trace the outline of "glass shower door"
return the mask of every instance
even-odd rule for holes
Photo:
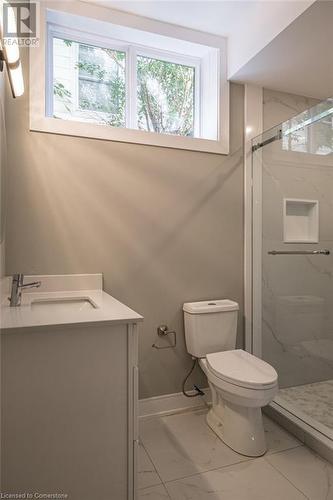
[[[275,402],[333,439],[333,153],[333,101],[329,100],[264,134],[254,142],[253,157],[254,205],[253,261],[254,331],[262,358],[274,366],[278,373],[280,390]]]

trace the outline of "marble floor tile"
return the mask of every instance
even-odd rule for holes
[[[279,395],[289,403],[293,404],[305,413],[314,419],[332,429],[333,429],[333,380],[328,380],[326,381],[320,382],[293,387],[291,387],[280,390]]]
[[[307,447],[302,447],[268,456],[265,459],[290,481],[294,485],[300,490],[311,500],[333,500],[333,466],[312,452]]]
[[[267,447],[267,454],[275,453],[297,447],[303,444],[296,438],[273,421],[269,418],[263,415],[263,420],[265,432]]]
[[[206,411],[193,412],[145,420],[140,423],[140,436],[143,444],[150,456],[162,481],[169,481],[187,476],[237,463],[249,459],[238,454],[225,445],[211,430],[206,423]]]
[[[139,445],[138,470],[138,483],[139,489],[148,487],[160,484],[161,481],[156,471],[154,466],[142,444]]]
[[[285,478],[262,458],[257,459],[215,470],[167,483],[166,487],[172,500],[282,500],[304,500],[307,498]]]
[[[138,500],[170,500],[170,497],[167,492],[164,486],[162,484],[160,485],[151,487],[139,490],[138,495]]]
[[[143,421],[141,425],[141,438],[149,453],[159,474],[163,481],[167,481],[206,471],[249,459],[234,452],[225,445],[221,441],[208,427],[205,419],[206,411],[200,411],[175,415]],[[268,453],[273,453],[297,447],[303,444],[271,420],[264,416],[264,424],[268,449]],[[152,481],[155,475],[151,475]]]

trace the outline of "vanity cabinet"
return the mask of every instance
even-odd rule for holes
[[[137,406],[138,398],[138,331],[137,322],[119,323],[12,329],[1,336],[2,376],[2,492],[13,493],[43,493],[63,495],[58,497],[70,500],[131,500],[135,499],[138,434]]]

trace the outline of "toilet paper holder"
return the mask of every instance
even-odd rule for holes
[[[176,346],[176,331],[172,330],[169,330],[167,325],[161,325],[157,328],[157,332],[158,336],[162,337],[166,337],[168,335],[172,335],[173,339],[172,343],[169,345],[164,346],[160,346],[154,343],[152,345],[153,348],[158,349],[162,349],[175,348]]]

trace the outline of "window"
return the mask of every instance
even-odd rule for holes
[[[56,118],[97,123],[117,127],[135,128],[151,132],[194,137],[199,127],[195,127],[195,120],[198,121],[197,110],[200,105],[198,96],[199,74],[199,60],[187,65],[170,60],[140,54],[140,51],[131,50],[126,52],[106,47],[101,47],[80,43],[73,40],[53,37],[53,66],[52,70],[53,78],[53,104],[49,114]],[[132,66],[137,70],[131,82],[126,66]],[[135,113],[131,116],[129,109],[135,107]]]
[[[125,74],[126,56],[125,52],[78,43],[67,39],[53,38],[53,108],[52,113],[55,118],[76,120],[96,123],[120,127],[126,127],[126,89]]]
[[[195,78],[196,67],[192,66],[188,66],[154,58],[138,55],[137,60],[137,124],[139,129],[161,133],[166,133],[185,136],[194,136],[195,102],[195,86],[198,79]]]
[[[30,59],[31,70],[30,115],[31,129],[64,134],[221,153],[228,153],[229,102],[228,85],[226,80],[225,41],[212,35],[198,34],[184,28],[173,27],[145,19],[146,32],[139,28],[143,20],[108,9],[81,3],[79,8],[80,14],[74,13],[78,5],[62,4],[62,10],[48,9],[48,1],[41,3],[41,43]],[[41,76],[41,68],[45,68],[45,74]]]

